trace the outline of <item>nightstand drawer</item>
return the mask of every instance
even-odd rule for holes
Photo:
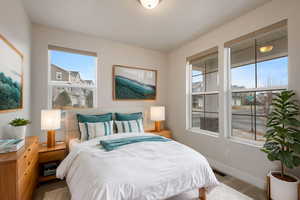
[[[65,150],[57,150],[55,151],[43,152],[39,154],[39,161],[40,163],[44,163],[53,161],[62,160],[65,158],[65,152],[66,154]]]

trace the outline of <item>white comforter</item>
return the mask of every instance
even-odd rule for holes
[[[166,142],[144,142],[127,145],[112,151],[106,152],[99,143],[100,140],[135,136],[141,134],[125,133],[98,138],[76,145],[70,153],[57,169],[57,177],[63,179],[65,176],[73,200],[155,200],[166,199],[190,190],[205,187],[209,190],[219,184],[213,172],[205,158],[197,152],[186,146],[174,141]]]

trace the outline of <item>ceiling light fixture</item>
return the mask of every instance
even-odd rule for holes
[[[269,46],[264,46],[259,48],[260,52],[262,53],[266,53],[272,51],[274,47],[271,45],[267,45]]]
[[[144,8],[145,7],[147,9],[153,9],[154,8],[159,4],[160,0],[140,0],[140,2]]]

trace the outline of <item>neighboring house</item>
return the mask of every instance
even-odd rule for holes
[[[76,107],[81,107],[90,106],[90,105],[92,101],[90,96],[91,90],[84,87],[87,86],[91,86],[91,88],[95,84],[93,80],[83,80],[80,75],[80,72],[74,71],[69,71],[62,68],[56,65],[52,64],[51,67],[51,79],[52,81],[61,82],[61,86],[58,82],[56,87],[54,87],[52,97],[53,95],[53,100],[54,106],[58,106],[69,107],[69,106]],[[65,84],[69,85],[66,88]]]
[[[69,80],[71,83],[80,84],[82,83],[82,80],[80,76],[80,73],[76,71],[70,71],[69,74],[69,78],[70,76]]]
[[[93,80],[82,80],[82,83],[87,86],[93,86],[94,84]]]
[[[68,97],[70,98],[71,102],[72,103],[68,106],[77,107],[87,106],[87,97],[90,91],[91,90],[75,87],[55,87],[53,91],[53,101],[55,102],[58,98],[60,94],[64,92],[64,91],[68,93]]]
[[[62,68],[56,65],[52,64],[51,67],[51,80],[54,81],[65,81],[65,82],[69,81],[69,71],[65,70]]]
[[[246,102],[243,102],[243,99],[245,99],[247,95],[247,93],[241,93],[237,95],[233,95],[232,98],[232,106],[240,106],[244,103]],[[232,89],[245,89],[245,87],[241,86],[234,85],[233,84]]]
[[[83,80],[80,75],[80,72],[76,71],[69,71],[62,68],[56,65],[52,64],[51,65],[51,80],[54,81],[59,81],[66,82],[70,84],[76,84],[84,86],[94,86],[94,81],[92,80]]]

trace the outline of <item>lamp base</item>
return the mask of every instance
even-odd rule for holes
[[[162,130],[161,127],[161,121],[155,121],[155,130],[156,132],[160,132]]]
[[[47,132],[47,147],[54,147],[56,143],[55,134],[56,134],[55,130],[51,130]]]

